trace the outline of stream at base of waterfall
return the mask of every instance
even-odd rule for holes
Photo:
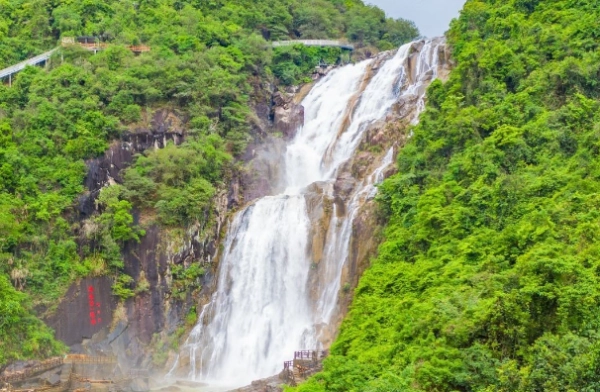
[[[230,223],[223,249],[219,269],[217,289],[210,302],[202,309],[198,322],[180,352],[180,357],[185,356],[189,379],[235,387],[249,384],[253,380],[271,376],[281,371],[283,363],[299,349],[323,350],[323,335],[339,312],[339,298],[342,287],[342,271],[349,256],[353,222],[362,205],[376,195],[376,184],[382,181],[384,170],[393,163],[394,148],[389,148],[379,160],[379,167],[364,178],[356,178],[357,184],[340,211],[334,202],[321,259],[314,261],[311,250],[311,217],[307,200],[316,185],[325,198],[333,198],[333,185],[343,165],[352,158],[370,125],[383,119],[401,98],[411,96],[416,107],[410,120],[415,123],[424,107],[424,93],[429,82],[437,76],[440,46],[444,45],[443,39],[420,41],[416,53],[414,43],[405,45],[382,61],[369,60],[335,69],[316,84],[302,102],[305,113],[304,124],[289,143],[281,161],[285,166],[281,180],[281,194],[263,197],[238,212]],[[318,278],[310,280],[310,274],[318,261]]]

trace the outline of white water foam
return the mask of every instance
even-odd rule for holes
[[[305,124],[289,144],[282,160],[285,164],[285,192],[281,195],[265,197],[248,206],[237,214],[230,225],[220,266],[218,288],[210,303],[203,308],[198,322],[181,352],[189,357],[191,379],[237,386],[245,385],[253,380],[274,375],[281,370],[282,364],[295,350],[319,347],[319,326],[328,325],[336,314],[343,268],[348,258],[353,222],[363,202],[373,197],[386,169],[393,161],[394,149],[390,149],[377,170],[361,181],[357,191],[350,197],[345,216],[339,217],[335,210],[332,215],[319,279],[323,282],[316,306],[310,303],[308,280],[312,262],[309,249],[310,221],[304,194],[308,185],[318,181],[334,181],[339,168],[352,157],[369,125],[384,118],[394,104],[405,95],[417,95],[422,103],[427,73],[437,72],[437,45],[427,40],[417,59],[416,79],[412,81],[406,65],[411,54],[411,44],[401,47],[395,55],[380,66],[365,87],[372,60],[336,69],[314,86],[302,103],[305,109]]]

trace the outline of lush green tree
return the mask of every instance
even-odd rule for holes
[[[379,253],[357,287],[352,307],[323,371],[298,390],[306,391],[595,391],[600,388],[600,327],[599,222],[600,168],[599,164],[600,104],[598,23],[600,12],[597,1],[584,0],[511,1],[469,0],[447,36],[456,65],[446,84],[436,80],[429,88],[427,109],[398,158],[398,173],[383,184],[379,195],[383,216],[390,217]]]
[[[397,28],[389,25],[382,13],[358,0],[227,0],[213,1],[179,0],[128,1],[0,0],[0,69],[57,47],[62,37],[90,36],[108,46],[96,54],[77,45],[62,47],[44,68],[31,66],[14,76],[12,87],[0,84],[0,278],[10,280],[19,293],[17,303],[52,309],[72,281],[83,276],[108,274],[115,278],[114,292],[124,299],[140,290],[123,273],[122,248],[127,242],[139,240],[145,233],[134,220],[134,210],[153,224],[175,226],[205,223],[213,218],[213,200],[234,170],[233,157],[242,153],[251,137],[252,118],[251,103],[261,87],[275,82],[274,75],[285,83],[303,82],[322,58],[334,64],[340,56],[340,51],[301,47],[278,53],[270,49],[270,40],[304,38],[345,38],[348,24],[364,12],[378,16],[369,20],[378,27],[370,42],[357,42],[357,45],[376,45]],[[158,108],[173,108],[186,119],[185,143],[141,153],[122,174],[122,184],[114,184],[91,196],[83,187],[87,169],[85,161],[101,156],[113,141],[125,133],[146,127],[151,114]],[[32,326],[20,335],[0,334],[0,339],[9,338],[10,356],[0,356],[0,365],[9,359],[46,354],[57,351],[51,340],[37,339]],[[77,207],[85,198],[97,199],[97,210],[83,222]],[[136,56],[127,46],[141,44],[150,45],[151,51]],[[31,307],[21,305],[19,321],[31,316]],[[40,347],[34,350],[16,343],[29,339]],[[5,285],[1,285],[0,298],[15,294]]]
[[[31,314],[26,295],[16,290],[6,276],[0,274],[0,363],[5,363],[9,361],[31,357],[43,357],[57,354],[64,350],[64,346],[54,341],[52,331],[40,321]]]

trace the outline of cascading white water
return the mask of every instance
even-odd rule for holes
[[[210,336],[211,356],[202,359],[207,365],[206,377],[233,380],[248,374],[262,374],[264,365],[263,360],[274,357],[283,352],[291,352],[298,346],[314,346],[309,304],[305,293],[307,289],[305,284],[310,267],[306,254],[308,232],[310,223],[306,215],[306,207],[303,195],[283,195],[263,198],[234,218],[225,246],[224,263],[220,272],[221,285],[214,300],[214,318],[205,331],[205,336]],[[215,367],[222,361],[226,366]],[[271,368],[269,372],[274,373],[276,369]]]
[[[226,239],[220,267],[217,290],[209,304],[204,307],[199,322],[192,332],[185,346],[190,358],[190,377],[234,386],[247,384],[252,380],[276,374],[284,361],[297,349],[317,348],[319,344],[319,326],[328,325],[336,312],[343,268],[348,256],[353,221],[364,200],[374,197],[375,185],[383,179],[383,170],[393,162],[393,148],[388,151],[379,168],[363,180],[351,196],[344,216],[333,213],[327,235],[320,281],[327,284],[321,285],[317,304],[311,303],[308,282],[312,262],[309,249],[310,221],[305,195],[307,186],[318,181],[333,182],[341,166],[351,158],[369,125],[383,118],[403,95],[417,95],[422,101],[426,73],[437,71],[437,47],[427,40],[417,60],[416,79],[407,66],[412,44],[401,47],[395,55],[382,63],[376,71],[371,70],[372,60],[336,69],[314,86],[302,103],[305,109],[305,124],[289,144],[283,159],[285,163],[285,191],[282,195],[264,197],[239,212],[232,221]]]
[[[323,160],[328,150],[337,143],[338,133],[342,126],[352,100],[356,95],[371,61],[365,61],[358,64],[338,69],[332,72],[313,88],[302,103],[305,109],[305,125],[299,129],[295,137],[287,149],[285,154],[286,172],[285,170],[286,193],[297,193],[303,188],[317,181],[325,181],[331,177],[331,171],[337,168],[336,163],[324,164]],[[345,153],[351,155],[352,150]]]
[[[366,199],[372,199],[375,195],[377,190],[376,185],[384,180],[383,171],[393,163],[394,150],[393,146],[388,151],[379,167],[364,180],[362,184],[352,196],[347,208],[347,214],[340,218],[335,210],[332,216],[332,220],[327,237],[327,242],[324,259],[327,260],[323,273],[324,280],[330,283],[323,288],[317,304],[315,319],[315,325],[327,325],[332,318],[336,309],[338,295],[341,285],[341,277],[343,268],[348,258],[350,241],[352,233],[352,225],[361,207]]]

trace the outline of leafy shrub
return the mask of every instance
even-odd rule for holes
[[[211,198],[227,179],[232,156],[242,154],[248,144],[253,116],[248,102],[257,95],[257,87],[271,84],[275,67],[289,83],[301,81],[311,72],[318,55],[295,55],[280,60],[288,64],[278,66],[268,41],[278,39],[322,37],[339,38],[347,34],[347,26],[365,9],[373,19],[381,16],[357,0],[238,0],[181,2],[169,0],[134,3],[115,0],[96,2],[67,2],[44,0],[0,0],[0,69],[56,47],[58,38],[93,35],[109,46],[98,54],[75,45],[59,48],[45,69],[30,66],[13,77],[12,87],[0,83],[0,276],[7,277],[15,269],[30,271],[23,280],[25,292],[39,308],[54,306],[72,281],[87,274],[122,274],[123,264],[121,249],[127,241],[137,241],[145,234],[134,222],[132,209],[155,210],[160,224],[186,225],[212,216]],[[176,109],[190,120],[185,144],[143,154],[124,174],[124,185],[102,190],[98,212],[84,223],[78,223],[85,211],[79,207],[95,195],[85,194],[86,162],[105,153],[111,142],[142,119],[141,115],[166,106]],[[41,355],[55,350],[51,339],[15,334],[8,343],[14,347],[11,357]],[[387,20],[378,18],[376,40],[386,40]],[[127,45],[148,44],[152,52],[134,55]],[[130,295],[126,283],[117,281],[117,288],[126,297]],[[0,357],[0,366],[8,358]]]
[[[136,291],[134,289],[134,279],[130,276],[126,274],[120,274],[116,279],[112,287],[113,294],[123,300],[136,296]]]
[[[204,269],[198,264],[193,263],[187,268],[182,265],[173,265],[171,268],[171,272],[173,280],[172,283],[172,293],[176,298],[183,299],[187,293],[201,288],[201,283],[200,279],[205,273]]]
[[[297,390],[307,391],[593,391],[600,386],[599,292],[598,257],[600,172],[597,143],[600,120],[599,63],[597,29],[600,11],[595,1],[507,1],[469,0],[448,34],[456,65],[447,83],[433,82],[428,92],[428,107],[407,146],[398,154],[399,173],[384,182],[378,197],[388,223],[378,256],[355,290],[354,302],[322,373]]]

